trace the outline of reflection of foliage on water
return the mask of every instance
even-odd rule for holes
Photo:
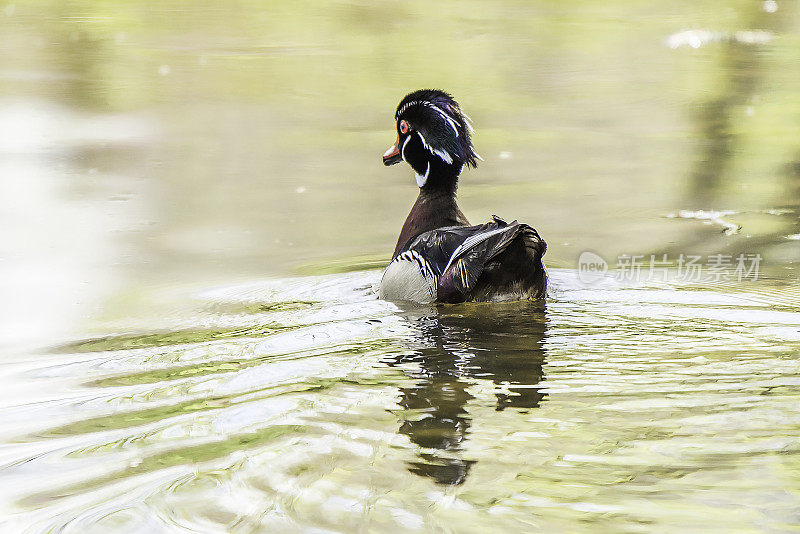
[[[787,147],[784,151],[788,157],[795,150],[790,144],[794,136],[784,137],[780,132],[787,127],[772,118],[762,125],[754,123],[754,117],[760,101],[769,99],[770,84],[774,84],[776,62],[760,45],[731,38],[716,43],[719,72],[714,74],[720,78],[710,92],[713,96],[704,102],[693,102],[693,112],[699,137],[696,143],[696,156],[689,173],[689,184],[683,206],[695,209],[717,209],[736,205],[736,197],[761,196],[773,186],[781,197],[777,201],[778,215],[763,213],[760,218],[752,213],[740,213],[735,219],[750,218],[742,236],[724,238],[714,229],[694,231],[663,250],[669,254],[688,252],[710,253],[716,251],[734,255],[741,253],[769,253],[770,248],[786,245],[786,236],[797,232],[800,227],[800,191],[795,173],[796,162],[767,161],[781,145]],[[787,14],[777,17],[765,10],[761,3],[754,2],[740,12],[741,27],[763,30],[779,35],[788,22]],[[760,176],[751,170],[749,175],[742,173],[742,168],[752,167],[754,160],[762,165],[777,165],[778,169],[758,169]],[[791,10],[792,4],[781,4],[781,10]]]
[[[25,507],[33,507],[40,506],[60,497],[93,490],[101,486],[118,482],[123,479],[173,467],[219,459],[236,452],[257,448],[278,440],[285,440],[309,430],[299,425],[273,425],[245,434],[238,434],[222,440],[211,441],[202,444],[164,450],[145,456],[140,461],[126,469],[112,472],[71,486],[27,496],[19,500],[19,504]]]
[[[725,79],[718,85],[719,95],[708,101],[697,105],[697,126],[700,131],[699,153],[691,174],[691,186],[687,200],[696,209],[707,209],[722,185],[728,172],[731,159],[735,157],[739,140],[734,122],[746,115],[743,106],[752,102],[753,97],[767,72],[758,45],[740,42],[736,39],[725,39],[720,44],[720,71]],[[750,20],[746,27],[770,30],[775,30],[780,19],[767,13],[758,2],[753,2],[748,14]]]
[[[311,380],[301,385],[273,386],[250,390],[247,395],[235,394],[212,396],[199,399],[193,399],[151,408],[145,408],[82,420],[59,427],[40,432],[41,436],[54,437],[68,435],[78,435],[117,429],[125,429],[166,420],[171,417],[190,415],[198,416],[204,412],[240,405],[263,399],[279,397],[284,394],[312,391],[322,391],[335,385],[337,381],[320,379],[315,381]],[[225,367],[218,365],[213,372],[222,373],[240,370],[234,366]],[[93,450],[79,453],[97,452]],[[176,387],[177,393],[181,391]]]
[[[57,352],[72,353],[112,351],[169,346],[179,344],[198,343],[222,339],[246,337],[259,337],[280,332],[288,328],[284,326],[273,324],[233,328],[217,328],[186,330],[179,330],[167,332],[142,334],[132,334],[103,337],[71,343],[57,348]]]
[[[492,381],[496,411],[512,408],[526,410],[538,407],[545,395],[537,386],[544,377],[542,367],[545,357],[543,345],[546,328],[543,305],[534,301],[501,305],[473,304],[439,308],[437,312],[414,321],[419,333],[412,352],[398,356],[387,362],[391,366],[401,367],[407,375],[417,380],[413,386],[401,388],[399,404],[405,409],[400,414],[402,421],[399,431],[420,447],[419,460],[410,462],[412,472],[431,478],[441,484],[462,484],[474,462],[462,458],[463,445],[472,422],[466,407],[477,398],[468,391],[470,387],[486,381]]]

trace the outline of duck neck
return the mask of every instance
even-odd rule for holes
[[[393,259],[399,254],[412,239],[425,232],[436,229],[449,226],[464,226],[470,224],[457,205],[455,180],[452,187],[422,187],[420,192],[403,226],[393,254]]]

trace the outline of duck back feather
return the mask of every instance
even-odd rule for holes
[[[547,247],[534,228],[516,221],[509,224],[495,216],[492,222],[475,226],[452,226],[424,232],[408,243],[387,268],[381,284],[381,297],[390,299],[423,302],[461,302],[471,300],[513,300],[523,298],[537,298],[543,296],[546,285],[546,273],[541,259]]]

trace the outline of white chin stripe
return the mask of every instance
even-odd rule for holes
[[[429,175],[430,167],[430,162],[428,162],[424,176],[419,174],[415,173],[415,177],[417,185],[421,188],[422,187],[426,184]]]
[[[411,138],[411,136],[409,135],[404,142],[400,152],[401,158],[403,161],[407,161],[404,156],[404,151],[407,145]]]

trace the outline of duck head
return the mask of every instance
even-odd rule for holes
[[[465,165],[475,167],[480,158],[475,151],[471,141],[472,128],[469,119],[461,110],[457,102],[445,91],[424,89],[410,93],[403,98],[398,106],[395,116],[398,136],[397,141],[383,154],[383,163],[388,166],[405,160],[414,170],[417,184],[421,189],[455,189],[458,177]]]

